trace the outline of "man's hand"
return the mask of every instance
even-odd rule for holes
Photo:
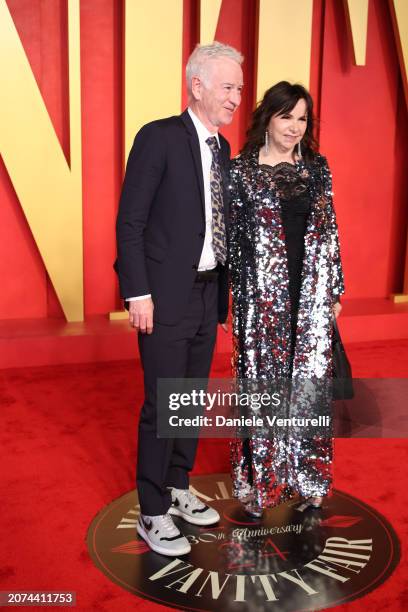
[[[227,322],[220,324],[222,328],[225,333],[228,333],[228,322]]]
[[[334,304],[333,309],[333,313],[336,319],[337,319],[342,309],[342,305],[338,302]]]
[[[151,297],[139,300],[133,300],[128,302],[129,306],[129,324],[141,333],[151,334],[153,330],[153,312],[154,306]]]

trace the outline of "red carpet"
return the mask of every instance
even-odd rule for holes
[[[0,590],[69,590],[77,592],[77,609],[116,611],[135,609],[142,611],[165,610],[160,606],[137,598],[112,583],[94,567],[88,556],[84,540],[89,523],[96,513],[113,499],[133,488],[137,414],[141,400],[141,372],[134,362],[114,362],[94,365],[75,365],[0,371],[0,395],[2,426],[0,435],[2,486]],[[408,609],[408,590],[403,568],[406,554],[404,545],[408,540],[408,499],[405,475],[408,445],[406,440],[354,440],[336,441],[335,486],[358,497],[376,508],[391,521],[402,543],[402,562],[390,579],[378,589],[364,598],[340,607],[335,610],[404,611]],[[406,377],[408,370],[408,340],[383,343],[368,343],[349,346],[355,377]],[[195,473],[228,472],[227,443],[223,440],[205,440],[200,444]],[[213,371],[214,376],[228,374],[228,358],[217,358]]]

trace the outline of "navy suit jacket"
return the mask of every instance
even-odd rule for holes
[[[186,312],[204,243],[205,223],[204,185],[200,149],[197,133],[188,112],[184,111],[181,115],[151,122],[143,127],[136,136],[128,159],[116,225],[118,258],[114,265],[119,277],[120,291],[123,298],[151,294],[154,304],[154,320],[164,324],[173,325],[179,322]],[[219,282],[218,321],[225,322],[228,312],[228,288],[227,267],[221,267]],[[224,202],[226,226],[229,218],[227,184],[228,180],[230,149],[228,142],[220,135],[221,159],[224,187]]]

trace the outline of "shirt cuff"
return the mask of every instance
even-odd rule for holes
[[[142,300],[142,299],[146,299],[151,297],[151,294],[146,294],[148,295],[145,295],[134,297],[125,298],[127,302]]]

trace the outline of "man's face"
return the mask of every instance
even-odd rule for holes
[[[241,95],[243,84],[243,75],[241,67],[238,63],[228,58],[209,59],[206,66],[204,78],[193,77],[192,84],[192,90],[196,108],[199,113],[201,119],[211,131],[217,130],[221,126],[230,124],[234,113],[241,101]]]

